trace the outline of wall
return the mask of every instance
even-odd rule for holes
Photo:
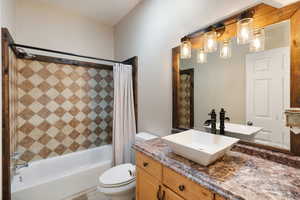
[[[2,21],[1,26],[4,27],[5,27],[9,29],[12,36],[15,37],[16,37],[16,0],[2,0],[1,5],[2,3],[1,14]]]
[[[16,9],[17,14],[16,27],[17,34],[16,41],[23,44],[46,48],[75,53],[85,55],[110,59],[114,58],[114,49],[113,28],[102,24],[99,22],[94,20],[49,4],[33,0],[17,0]]]
[[[17,67],[18,69],[18,107],[18,137],[18,150],[21,154],[20,160],[29,162],[96,147],[106,144],[111,143],[112,139],[113,90],[113,74],[111,70],[101,70],[93,68],[42,62],[18,59]]]
[[[231,0],[229,4],[227,0],[192,0],[188,1],[174,0],[167,0],[163,1],[157,0],[147,0],[142,2],[118,24],[115,27],[115,58],[121,60],[136,55],[139,57],[138,97],[139,103],[139,131],[149,131],[161,135],[169,135],[172,124],[172,95],[171,62],[171,49],[179,44],[181,36],[217,21],[225,16],[228,16],[254,4],[257,0]]]

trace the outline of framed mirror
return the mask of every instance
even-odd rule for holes
[[[296,89],[300,76],[295,72],[299,70],[299,54],[294,54],[298,49],[295,42],[299,40],[299,36],[294,34],[295,29],[300,29],[295,26],[295,21],[299,20],[297,3],[293,5],[296,13],[281,19],[273,18],[277,11],[282,15],[291,10],[272,9],[263,4],[255,7],[254,23],[264,32],[259,41],[262,46],[255,50],[248,44],[244,45],[238,44],[236,29],[231,25],[225,26],[226,30],[218,39],[218,51],[209,53],[202,52],[203,43],[199,37],[192,38],[191,57],[181,59],[179,47],[173,48],[173,128],[182,130],[189,129],[194,129],[211,132],[212,128],[209,122],[210,118],[209,114],[213,109],[217,115],[216,132],[220,130],[220,112],[223,107],[225,111],[225,135],[238,138],[245,142],[267,146],[286,151],[295,149],[300,139],[298,135],[290,134],[290,129],[286,125],[285,110],[294,107],[300,107],[300,92]],[[269,13],[260,14],[260,9],[271,9]]]

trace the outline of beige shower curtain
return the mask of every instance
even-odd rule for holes
[[[116,165],[132,162],[131,153],[131,146],[134,142],[135,138],[136,130],[134,106],[133,85],[132,76],[132,65],[115,64],[113,69],[114,87],[114,102],[113,125],[113,164]]]

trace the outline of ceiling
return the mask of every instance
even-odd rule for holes
[[[113,26],[116,24],[134,8],[138,3],[143,0],[37,0],[43,2],[44,2],[64,8],[81,14],[85,16],[90,17],[99,21],[107,25]]]
[[[270,5],[276,7],[280,8],[292,3],[299,1],[300,0],[261,0],[261,1]]]
[[[134,8],[138,3],[143,0],[37,0],[39,1],[49,3],[61,7],[65,9],[71,10],[85,16],[90,17],[99,21],[107,25],[113,26],[116,24]],[[294,2],[299,0],[257,0],[257,2],[263,2],[268,4],[272,6],[280,8]]]

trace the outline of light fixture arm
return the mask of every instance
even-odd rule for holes
[[[225,31],[225,27],[228,25],[234,24],[235,23],[241,19],[250,18],[254,17],[255,11],[254,9],[250,9],[243,12],[237,16],[230,17],[226,19],[209,26],[204,28],[199,29],[195,31],[184,36],[181,40],[182,41],[185,39],[190,39],[197,36],[205,33],[210,31],[214,28],[218,33],[220,37]],[[236,19],[231,23],[229,24],[225,24],[225,20],[226,21],[232,18],[232,19]]]

